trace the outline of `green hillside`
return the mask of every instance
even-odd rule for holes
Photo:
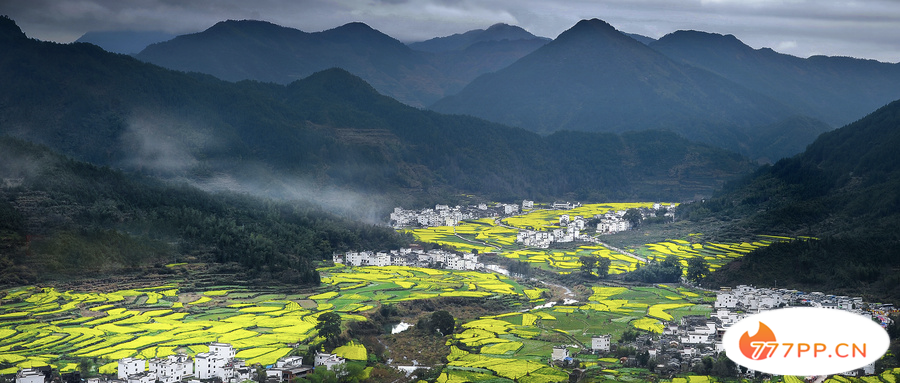
[[[761,169],[752,176],[730,185],[715,198],[684,206],[684,216],[699,224],[724,226],[723,232],[738,236],[753,233],[778,233],[791,236],[811,236],[819,239],[778,245],[748,255],[713,276],[712,282],[725,285],[739,282],[770,286],[777,279],[778,286],[827,291],[844,291],[850,294],[868,294],[876,298],[900,301],[900,292],[897,288],[900,263],[900,175],[900,153],[896,149],[900,143],[900,101],[895,101],[858,121],[836,130],[823,134],[801,154]]]
[[[363,248],[397,248],[403,239],[391,230],[342,219],[309,205],[280,203],[234,194],[210,194],[184,184],[166,183],[148,177],[132,175],[66,158],[39,146],[7,137],[0,137],[0,268],[0,284],[21,284],[52,280],[137,272],[146,269],[165,272],[161,265],[183,262],[200,262],[226,265],[244,281],[276,279],[282,283],[315,284],[319,281],[314,262],[330,257],[333,251]]]

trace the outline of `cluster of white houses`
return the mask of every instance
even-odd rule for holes
[[[806,293],[794,290],[757,288],[742,285],[732,288],[722,288],[717,294],[713,313],[708,317],[703,315],[685,316],[676,321],[664,322],[663,332],[658,336],[647,334],[640,334],[632,341],[617,345],[633,347],[638,354],[646,352],[650,360],[655,361],[654,370],[661,373],[674,373],[687,371],[707,356],[713,357],[723,350],[722,337],[725,331],[735,323],[746,316],[768,310],[791,306],[810,306],[849,311],[879,320],[885,327],[891,322],[887,315],[897,311],[892,305],[874,304],[863,302],[862,298],[830,295],[819,292]],[[611,347],[609,335],[593,337],[590,346],[592,352],[597,353],[615,351],[616,344]],[[551,362],[564,364],[569,355],[569,349],[575,346],[559,346],[554,348],[551,354]],[[842,375],[853,376],[870,375],[876,371],[873,363],[860,369],[846,372]],[[623,364],[629,366],[636,362],[636,358],[622,358]],[[746,378],[754,377],[755,371],[746,371]]]
[[[235,359],[235,351],[230,344],[213,342],[209,344],[209,352],[195,354],[193,360],[185,354],[172,355],[165,358],[158,358],[147,361],[143,359],[131,358],[123,358],[118,361],[118,378],[129,383],[177,383],[190,376],[202,380],[217,378],[225,382],[239,382],[251,379],[253,369],[245,365],[243,360]]]
[[[244,361],[235,358],[235,351],[229,343],[209,343],[209,352],[195,354],[193,359],[183,353],[166,357],[147,360],[134,358],[123,358],[118,361],[117,377],[120,382],[135,383],[173,383],[185,381],[198,382],[210,379],[219,379],[225,383],[234,383],[256,379],[256,372],[252,367],[246,366]],[[295,377],[302,377],[313,371],[314,367],[322,365],[331,370],[344,364],[345,360],[332,354],[318,353],[315,357],[313,365],[304,365],[301,357],[297,356],[286,357],[278,360],[275,365],[266,370],[267,380],[281,382],[288,382]],[[17,383],[44,383],[43,379],[20,382],[17,378]]]
[[[451,226],[457,226],[461,221],[489,217],[513,215],[519,213],[519,206],[515,204],[503,204],[499,203],[491,206],[482,203],[474,206],[457,206],[451,207],[447,205],[436,205],[434,209],[429,208],[420,210],[406,210],[401,207],[396,207],[390,215],[390,223],[394,228],[411,227],[415,226],[422,227]]]
[[[426,251],[421,249],[403,248],[399,250],[392,250],[388,252],[373,252],[369,251],[351,252],[333,255],[333,262],[356,266],[397,266],[430,267],[457,270],[479,270],[484,268],[484,264],[478,262],[478,256],[470,253],[457,254],[439,249],[434,249]]]

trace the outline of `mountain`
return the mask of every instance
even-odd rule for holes
[[[151,44],[157,43],[169,40],[175,37],[175,35],[160,31],[92,31],[84,34],[75,41],[94,44],[110,52],[124,54],[136,54],[144,49]]]
[[[517,26],[512,26],[507,24],[499,23],[491,26],[485,30],[479,29],[473,30],[460,34],[456,34],[444,37],[437,37],[426,41],[410,43],[409,47],[416,50],[435,53],[442,52],[463,50],[477,43],[486,42],[529,40],[537,40],[546,43],[551,39],[536,36]]]
[[[105,276],[140,272],[146,275],[175,273],[161,265],[179,262],[216,264],[228,269],[244,281],[270,284],[273,278],[287,284],[319,284],[315,262],[330,258],[333,251],[363,248],[398,248],[403,240],[390,229],[353,222],[300,203],[279,203],[233,194],[210,194],[183,184],[168,184],[152,178],[121,172],[73,160],[52,152],[46,148],[0,135],[0,266],[0,285],[42,283],[55,279]]]
[[[675,62],[600,20],[582,20],[556,39],[504,69],[477,78],[458,94],[444,98],[433,105],[431,109],[446,113],[467,114],[545,134],[562,129],[586,131],[619,132],[652,128],[672,130],[689,139],[714,144],[756,157],[760,148],[744,146],[755,138],[756,127],[778,123],[796,114],[791,108],[709,72]],[[796,136],[794,131],[784,131],[779,140],[807,142],[814,137]]]
[[[731,35],[724,35],[695,31],[677,31],[651,43],[650,47],[677,61],[710,71],[748,88],[767,95],[783,103],[794,107],[805,115],[821,120],[833,126],[841,126],[857,120],[872,111],[900,97],[900,64],[892,64],[854,58],[815,56],[805,59],[776,52],[769,48],[753,49]]]
[[[728,179],[753,169],[741,156],[701,144],[692,143],[668,132],[647,132],[624,135],[564,132],[545,138],[530,132],[469,117],[444,115],[409,107],[379,93],[363,80],[341,69],[325,70],[285,86],[249,81],[231,83],[206,75],[168,70],[123,55],[111,54],[89,44],[56,44],[28,39],[10,19],[0,19],[0,81],[9,87],[0,96],[0,133],[40,143],[77,159],[186,182],[211,190],[231,190],[289,199],[311,199],[329,207],[377,221],[396,204],[419,205],[458,199],[461,193],[475,194],[496,200],[572,198],[593,199],[686,199],[708,194]]]
[[[839,291],[845,294],[864,295],[900,302],[900,289],[896,271],[900,266],[900,162],[900,154],[896,149],[900,142],[900,101],[895,101],[851,124],[823,134],[801,154],[762,168],[750,177],[730,185],[715,197],[704,202],[685,205],[682,217],[700,223],[711,223],[721,232],[741,236],[756,234],[779,234],[793,237],[810,236],[818,239],[787,243],[752,253],[727,266],[713,275],[710,284],[754,283],[759,286],[769,286],[777,278],[778,286],[817,291]]]
[[[135,56],[141,60],[176,70],[206,73],[228,81],[253,80],[286,84],[332,67],[342,68],[364,79],[379,91],[409,105],[422,107],[459,90],[478,75],[500,69],[544,44],[545,40],[535,37],[517,27],[494,25],[460,51],[433,53],[414,50],[400,42],[362,23],[350,23],[327,31],[310,33],[261,21],[245,20],[239,21],[229,20],[217,24],[202,32],[177,37],[169,41],[151,45]],[[496,38],[530,36],[526,39],[496,40]],[[509,32],[518,30],[522,33]]]
[[[650,45],[652,43],[656,41],[656,39],[646,36],[638,34],[628,33],[624,34],[646,45]]]
[[[245,20],[228,20],[217,24],[202,32],[177,37],[169,41],[151,45],[135,56],[141,60],[176,70],[206,73],[228,81],[238,81],[247,79],[284,84],[306,77],[315,72],[334,67],[340,67],[362,77],[377,89],[413,106],[438,98],[442,93],[440,82],[441,75],[425,58],[402,43],[361,23],[350,23],[324,32],[310,33],[261,21]]]

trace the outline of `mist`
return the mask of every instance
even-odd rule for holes
[[[386,214],[393,208],[387,196],[368,193],[338,186],[332,183],[273,169],[269,164],[236,158],[224,140],[215,136],[212,127],[188,117],[181,117],[141,111],[132,114],[128,121],[127,128],[120,139],[126,150],[119,166],[125,169],[155,176],[169,181],[182,182],[211,193],[230,192],[279,201],[310,203],[326,211],[345,217],[371,224],[386,224]]]

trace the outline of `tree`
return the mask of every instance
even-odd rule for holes
[[[433,328],[441,333],[442,337],[453,333],[455,326],[455,320],[453,316],[448,312],[444,310],[440,310],[433,313],[431,317],[430,323]]]
[[[592,256],[581,256],[579,259],[581,264],[580,269],[583,273],[590,274],[594,271],[593,270],[597,265],[597,258]]]
[[[706,277],[709,273],[709,265],[705,259],[700,256],[696,256],[698,257],[691,258],[688,262],[687,276],[686,276],[689,281],[696,283]]]
[[[622,218],[630,222],[633,227],[639,227],[643,219],[643,216],[639,209],[633,208],[632,209],[628,209]]]
[[[599,278],[607,278],[611,264],[611,259],[603,257],[599,257],[597,263],[597,273]]]
[[[336,347],[339,343],[341,332],[341,319],[339,315],[333,312],[328,312],[320,315],[318,318],[318,322],[315,327],[318,331],[320,336],[325,337],[325,343],[330,347]]]
[[[92,373],[93,363],[90,359],[83,358],[78,361],[78,371],[81,373],[82,377],[86,378]]]

